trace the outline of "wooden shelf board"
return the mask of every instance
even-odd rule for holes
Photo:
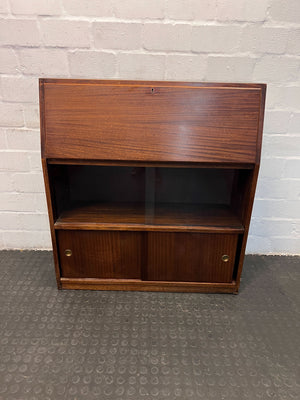
[[[221,233],[242,233],[244,229],[241,223],[228,206],[218,205],[213,205],[156,203],[99,203],[87,205],[76,206],[63,212],[54,224],[55,229],[103,230],[120,230],[143,231],[177,231]]]
[[[137,161],[139,160],[132,161],[110,160],[104,160],[82,159],[84,160],[76,159],[63,159],[47,158],[47,164],[62,165],[72,165],[74,166],[79,165],[102,166],[119,166],[146,167],[157,167],[180,168],[193,168],[226,169],[254,169],[254,163],[241,163],[229,162],[225,163],[225,162],[220,163],[216,162],[215,163],[211,162],[173,162]]]

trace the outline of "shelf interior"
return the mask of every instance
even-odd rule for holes
[[[213,206],[209,205],[182,204],[166,203],[123,203],[100,203],[83,205],[74,207],[65,211],[60,215],[55,224],[55,229],[91,229],[96,230],[100,229],[139,230],[165,230],[188,231],[235,232],[243,232],[243,227],[237,216],[232,211],[228,206],[218,205]]]
[[[55,212],[55,229],[118,230],[160,230],[207,232],[243,232],[243,199],[240,194],[244,192],[241,188],[249,178],[250,170],[203,168],[138,167],[120,166],[53,165],[48,165],[52,196]]]

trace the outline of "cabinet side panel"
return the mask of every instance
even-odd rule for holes
[[[56,236],[54,226],[54,215],[55,209],[54,211],[53,192],[52,194],[49,180],[48,167],[46,160],[42,158],[42,166],[44,179],[45,189],[47,204],[49,221],[51,237],[53,249],[53,253],[55,269],[57,285],[59,289],[61,288],[60,275],[60,271],[59,258],[57,246]]]
[[[257,136],[259,117],[260,95],[261,89],[256,87],[235,88],[231,87],[210,87],[172,86],[147,85],[97,84],[80,84],[46,83],[44,84],[45,104],[45,130],[46,134],[45,151],[46,158],[92,159],[133,161],[196,162],[235,162],[254,163],[256,158]]]
[[[258,135],[257,142],[256,163],[253,171],[247,185],[244,195],[243,220],[245,229],[242,242],[237,272],[235,277],[237,284],[237,288],[239,287],[240,281],[243,265],[247,242],[252,211],[255,195],[260,164],[261,152],[263,129],[264,117],[265,109],[266,89],[266,85],[262,85],[262,88],[260,98],[260,111],[259,118]]]
[[[44,98],[44,81],[43,79],[39,79],[39,103],[40,123],[40,134],[41,150],[41,154],[42,158],[44,158],[45,144],[45,122],[44,103],[45,99]]]

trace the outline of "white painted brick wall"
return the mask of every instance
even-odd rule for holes
[[[19,73],[19,66],[18,59],[14,50],[9,48],[3,48],[5,47],[1,48],[0,49],[0,68],[1,74],[15,74]]]
[[[38,83],[35,77],[13,76],[6,77],[1,77],[2,101],[6,102],[31,103],[35,102],[38,91]]]
[[[300,17],[300,12],[299,1],[297,0],[274,0],[270,2],[270,4],[269,15],[271,20],[279,23],[286,22],[291,22],[298,23],[299,25]]]
[[[165,55],[143,54],[122,53],[118,55],[118,64],[119,76],[125,79],[137,79],[144,80],[148,79],[152,80],[164,80],[165,59]]]
[[[90,23],[83,21],[71,21],[56,19],[46,19],[40,21],[40,29],[42,37],[43,44],[48,47],[64,47],[72,48],[89,47],[90,43]]]
[[[247,57],[243,56],[242,57],[217,55],[212,55],[207,58],[208,65],[207,66],[206,79],[210,81],[238,81],[245,82],[249,81],[249,75],[251,75],[253,71],[254,66],[256,62],[255,58],[248,56]]]
[[[142,45],[141,39],[142,25],[139,23],[97,22],[93,24],[93,32],[95,47],[99,49],[113,49],[136,50],[141,49]]]
[[[9,12],[8,0],[2,0],[0,3],[0,14],[4,14]]]
[[[149,1],[145,0],[134,0],[120,1],[116,0],[109,3],[113,3],[113,12],[116,17],[122,19],[163,19],[165,15],[165,1],[161,0],[153,0]]]
[[[192,51],[200,53],[204,52],[207,53],[219,53],[226,54],[236,52],[240,49],[241,45],[242,27],[235,25],[213,25],[205,26],[194,26],[192,32],[192,36],[191,40],[192,44]]]
[[[32,0],[28,1],[20,0],[10,0],[11,11],[13,15],[42,15],[46,16],[51,15],[61,15],[61,9],[60,2],[56,0]]]
[[[39,46],[40,42],[40,33],[38,27],[37,20],[31,19],[26,20],[22,19],[7,18],[5,19],[1,19],[0,26],[0,45],[3,46],[11,45],[12,46],[26,46],[30,47],[35,46]]]
[[[289,29],[285,28],[257,26],[255,24],[251,24],[243,29],[242,35],[241,46],[241,50],[247,52],[276,54],[282,54],[286,51]]]
[[[69,70],[67,54],[66,50],[59,49],[29,48],[24,48],[18,51],[19,55],[20,65],[21,70],[24,75],[31,75],[36,77],[69,77]],[[38,101],[38,98],[35,100]]]
[[[217,0],[188,0],[184,1],[180,0],[167,0],[165,6],[165,16],[170,19],[188,21],[206,21],[213,20],[216,16],[216,10]]]
[[[207,59],[205,56],[195,55],[185,55],[171,54],[166,56],[165,78],[168,80],[182,80],[182,76],[189,76],[190,80],[195,82],[204,80],[206,74],[207,68]]]
[[[143,31],[143,45],[145,50],[154,51],[170,51],[174,52],[176,51],[189,52],[191,49],[191,37],[192,29],[189,24],[172,24],[150,23],[145,23]]]
[[[226,21],[233,22],[231,21],[248,22],[259,22],[267,20],[267,10],[272,0],[256,0],[252,1],[246,0],[217,0],[217,20]],[[284,4],[284,0],[280,2]]]
[[[264,81],[279,82],[290,81],[295,82],[299,77],[299,73],[300,59],[293,57],[285,57],[269,55],[264,55],[257,62],[254,68],[253,76],[254,80],[259,81]]]
[[[69,53],[69,64],[70,76],[77,78],[93,78],[97,79],[114,78],[116,75],[116,55],[110,52],[105,52],[89,50],[78,50]]]
[[[72,16],[76,16],[84,18],[87,17],[91,17],[106,18],[114,16],[113,7],[113,1],[109,0],[96,0],[90,1],[86,0],[82,1],[74,0],[62,0],[63,7],[67,15]],[[56,0],[57,5],[59,2]]]
[[[126,1],[114,0],[1,0],[0,5],[0,248],[51,248],[41,167],[40,152],[38,95],[38,77],[125,79],[154,79],[161,80],[266,82],[268,86],[261,169],[247,249],[248,253],[300,254],[300,0],[130,0]]]

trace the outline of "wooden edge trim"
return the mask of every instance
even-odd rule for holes
[[[259,117],[258,124],[257,139],[256,160],[256,164],[260,164],[261,155],[262,139],[263,129],[264,119],[265,109],[266,89],[267,87],[265,83],[261,88],[260,95],[260,102]]]
[[[238,289],[236,282],[228,283],[206,283],[184,282],[151,281],[129,280],[101,279],[87,278],[60,278],[62,289],[75,289],[98,290],[136,291],[184,292],[195,292],[218,293],[237,293]]]
[[[40,121],[40,134],[41,150],[41,154],[42,158],[44,158],[45,150],[45,137],[46,133],[45,128],[45,108],[44,89],[44,79],[40,78],[39,81],[39,101]]]
[[[48,210],[48,214],[50,229],[52,243],[53,249],[53,254],[55,270],[57,285],[58,289],[61,289],[60,272],[59,261],[58,250],[57,246],[56,235],[54,227],[54,219],[50,189],[49,176],[48,177],[47,163],[45,159],[42,159],[42,168],[44,177],[45,189],[47,204]]]
[[[124,231],[163,231],[182,232],[196,232],[232,234],[233,233],[243,233],[244,229],[242,226],[238,227],[225,227],[203,226],[190,226],[186,225],[182,226],[174,225],[152,225],[127,224],[93,223],[72,223],[56,221],[54,224],[54,229],[59,230],[88,230],[97,231],[101,230]]]
[[[86,165],[105,166],[109,166],[150,167],[161,167],[184,168],[196,168],[235,169],[253,169],[255,164],[249,163],[225,163],[203,162],[166,162],[144,161],[131,161],[109,160],[102,160],[84,159],[86,160],[78,159],[65,159],[47,158],[47,164],[64,165]]]
[[[112,79],[108,80],[86,79],[70,79],[48,78],[43,78],[43,82],[46,84],[61,84],[65,85],[68,84],[73,85],[75,84],[96,85],[127,86],[148,86],[173,87],[184,87],[197,88],[226,89],[243,89],[255,90],[260,89],[265,85],[260,83],[240,83],[218,82],[200,82],[168,81],[154,81],[132,80],[126,80]]]
[[[242,270],[245,256],[245,252],[247,243],[249,228],[252,211],[254,200],[257,181],[259,169],[259,164],[257,164],[253,172],[252,180],[249,197],[247,206],[246,207],[247,211],[247,215],[245,217],[245,227],[241,249],[240,253],[241,255],[239,261],[236,279],[237,287],[239,287]]]

